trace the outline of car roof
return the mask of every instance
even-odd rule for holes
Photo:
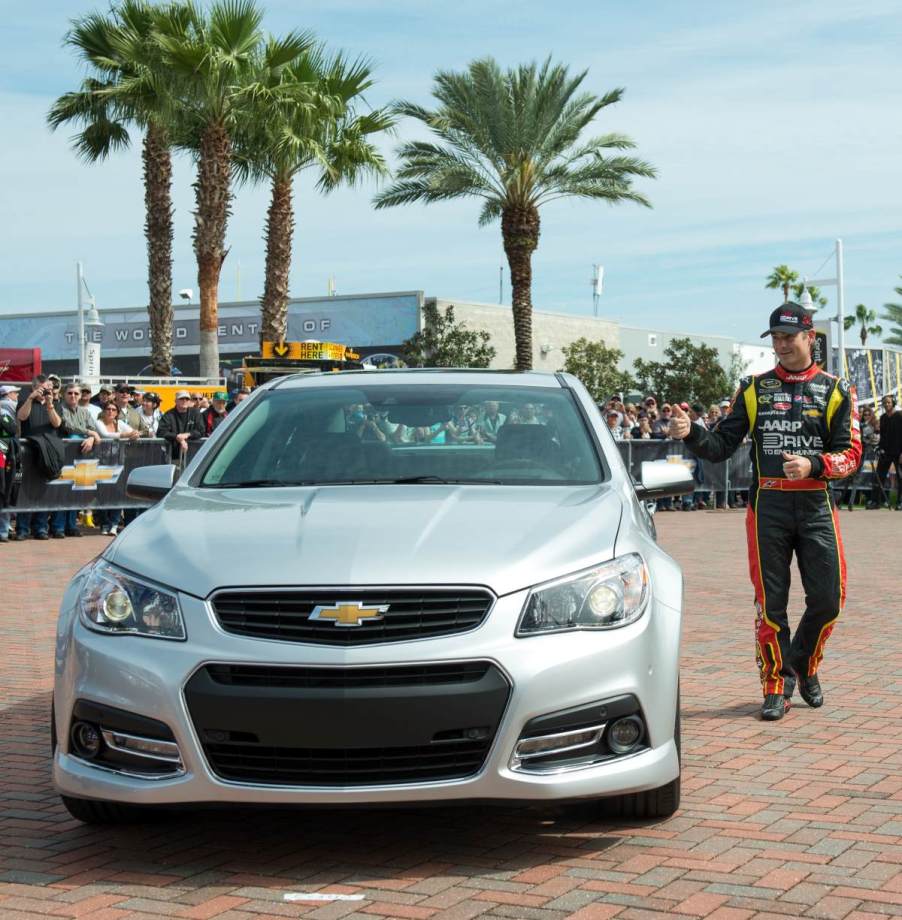
[[[298,374],[286,376],[271,384],[269,388],[288,389],[314,386],[343,387],[378,386],[382,385],[391,386],[421,384],[482,385],[493,386],[561,388],[563,384],[559,377],[552,373],[532,371],[523,372],[510,370],[495,371],[482,369],[408,368],[404,369],[382,369],[375,371],[351,371]]]

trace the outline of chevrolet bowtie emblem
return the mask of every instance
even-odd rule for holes
[[[309,616],[309,620],[321,620],[332,621],[336,627],[356,627],[363,626],[366,621],[372,622],[383,619],[383,614],[389,610],[389,605],[368,605],[358,602],[337,603],[330,605],[317,605]]]
[[[58,478],[49,483],[63,485],[71,482],[73,491],[96,491],[98,482],[116,483],[123,470],[123,466],[110,466],[100,465],[97,459],[91,460],[76,460],[73,465],[64,466]]]

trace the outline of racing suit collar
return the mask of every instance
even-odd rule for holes
[[[776,375],[783,381],[791,383],[800,382],[804,382],[813,379],[821,370],[819,366],[813,361],[807,368],[801,371],[790,371],[784,368],[781,364],[777,364],[775,370]]]

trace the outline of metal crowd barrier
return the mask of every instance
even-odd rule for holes
[[[34,449],[27,438],[19,442],[22,446],[22,474],[15,503],[9,509],[15,511],[97,510],[103,509],[146,508],[150,503],[126,497],[125,488],[130,471],[140,466],[166,464],[171,462],[169,443],[162,439],[140,439],[132,441],[104,440],[88,454],[81,453],[82,441],[64,440],[65,462],[61,474],[56,480],[47,481],[38,465]]]
[[[45,479],[37,465],[33,449],[27,439],[21,442],[23,449],[22,475],[16,501],[10,510],[27,511],[83,510],[149,507],[148,503],[128,498],[125,493],[125,485],[132,468],[174,462],[186,465],[206,440],[190,441],[187,456],[172,461],[168,443],[161,439],[140,439],[132,441],[105,440],[89,454],[81,454],[81,441],[64,441],[66,460],[60,478],[50,482]],[[714,464],[694,458],[680,441],[652,439],[620,441],[617,446],[628,470],[637,480],[641,480],[641,465],[645,460],[685,464],[693,471],[700,491],[725,492],[747,490],[752,482],[748,445],[741,445],[727,463]],[[875,478],[873,456],[867,456],[860,470],[852,479],[843,481],[840,488],[871,489]]]

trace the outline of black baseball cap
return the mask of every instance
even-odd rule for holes
[[[809,331],[813,329],[813,322],[812,313],[796,303],[791,301],[782,304],[770,314],[769,328],[761,334],[761,338],[765,338],[775,332],[786,333],[797,333],[803,331]]]

